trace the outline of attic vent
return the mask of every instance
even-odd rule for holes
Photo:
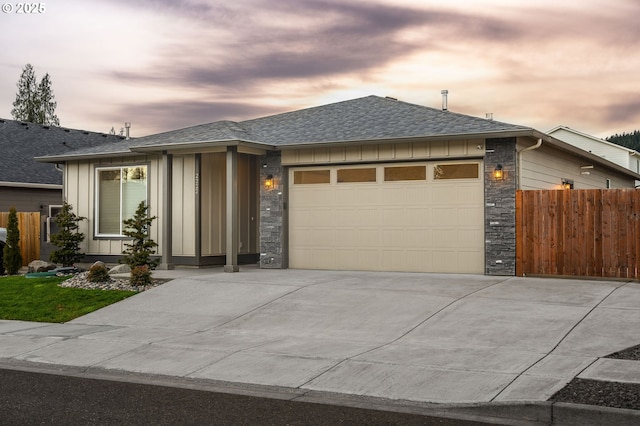
[[[65,132],[69,133],[71,131],[68,129],[64,129]]]

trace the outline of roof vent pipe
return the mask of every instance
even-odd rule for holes
[[[128,140],[130,139],[130,130],[131,124],[130,122],[126,122],[124,123],[125,127],[125,139]]]
[[[442,110],[444,111],[448,111],[448,90],[443,90],[441,91],[442,97]]]

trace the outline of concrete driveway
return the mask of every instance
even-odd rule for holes
[[[180,278],[65,324],[43,324],[0,320],[0,358],[68,366],[89,367],[201,379],[439,403],[470,403],[496,401],[544,401],[578,374],[595,377],[612,366],[600,357],[640,343],[640,285],[635,283],[579,280],[422,274],[287,270],[261,270],[249,267],[234,275],[211,270]]]

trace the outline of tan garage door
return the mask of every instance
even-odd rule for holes
[[[484,231],[482,162],[458,161],[348,166],[307,167],[291,168],[289,173],[289,264],[291,268],[353,270],[464,273],[484,273]]]

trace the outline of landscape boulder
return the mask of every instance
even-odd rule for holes
[[[115,266],[109,270],[109,274],[121,274],[130,273],[131,271],[130,267],[128,265],[124,264],[120,264]]]
[[[56,269],[57,266],[55,264],[41,260],[34,260],[28,264],[28,271],[29,273],[40,272],[44,272]]]

